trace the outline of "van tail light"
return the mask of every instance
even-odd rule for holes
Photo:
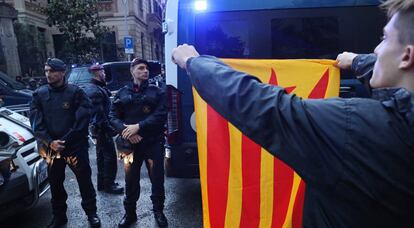
[[[171,145],[178,142],[180,134],[181,118],[181,94],[179,90],[178,90],[174,87],[168,84],[167,89],[167,106],[168,110],[167,117],[167,140],[169,145]]]

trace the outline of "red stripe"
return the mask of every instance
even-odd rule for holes
[[[278,85],[277,77],[276,73],[272,67],[271,69],[271,74],[269,80],[269,82],[267,83],[274,85]]]
[[[301,228],[302,226],[303,211],[304,201],[305,186],[306,188],[305,181],[301,180],[296,198],[294,205],[292,217],[292,228]]]
[[[329,69],[327,69],[317,84],[312,91],[308,97],[309,98],[324,98],[327,90],[329,79]]]
[[[280,160],[276,158],[274,160],[274,184],[273,207],[273,214],[272,227],[278,228],[282,227],[285,220],[289,204],[293,183],[293,177],[294,173],[292,169]]]
[[[224,227],[225,221],[228,193],[229,163],[230,165],[230,148],[229,135],[228,122],[224,119],[209,106],[207,108],[207,122],[208,120],[207,132],[207,185],[209,209],[211,227]]]
[[[259,227],[260,221],[260,183],[261,161],[261,147],[256,144],[250,139],[243,135],[242,138],[242,176],[243,180],[242,199],[242,203],[241,216],[240,227],[243,228]]]

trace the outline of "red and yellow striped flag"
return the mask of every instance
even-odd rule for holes
[[[197,137],[200,167],[200,175],[202,187],[203,215],[204,228],[240,227],[252,228],[257,227],[276,227],[291,228],[301,227],[305,184],[293,170],[245,136],[237,129],[223,118],[201,99],[193,89],[196,114]],[[284,87],[288,93],[292,92],[303,98],[320,98],[338,96],[339,92],[339,70],[333,66],[334,61],[328,60],[246,60],[227,59],[223,61],[236,69],[256,76],[264,82]]]

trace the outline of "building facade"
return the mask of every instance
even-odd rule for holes
[[[124,37],[132,37],[134,45],[134,53],[132,57],[136,57],[164,62],[164,40],[162,32],[162,15],[164,2],[159,0],[117,0],[103,1],[101,0],[99,4],[99,16],[103,18],[103,25],[108,26],[116,41],[116,44],[118,59],[126,59],[127,57],[124,51]]]
[[[102,25],[107,26],[111,32],[105,42],[107,48],[103,50],[114,53],[107,59],[103,58],[103,61],[108,61],[126,60],[127,56],[124,51],[124,37],[128,36],[132,37],[134,45],[133,54],[129,57],[136,57],[164,62],[164,40],[162,32],[162,14],[165,3],[165,0],[98,0],[99,15],[103,20]],[[35,28],[38,35],[34,39],[41,39],[44,43],[44,51],[41,56],[53,57],[57,53],[56,49],[59,48],[59,39],[57,39],[59,32],[56,28],[50,27],[46,22],[46,16],[42,11],[42,7],[46,6],[49,0],[6,0],[5,2],[11,4],[18,12],[18,22],[24,25],[30,25],[31,28]],[[105,52],[102,56],[107,56]]]

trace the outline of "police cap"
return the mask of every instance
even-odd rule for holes
[[[102,65],[98,64],[94,64],[90,66],[89,69],[90,72],[104,70],[104,67]]]
[[[146,68],[149,68],[149,65],[147,61],[143,59],[135,58],[131,61],[131,65],[130,66],[131,68],[135,66],[136,65],[140,64],[144,64],[148,67]]]
[[[45,65],[49,66],[52,70],[57,71],[65,71],[66,69],[66,64],[61,60],[57,58],[48,58],[46,62],[45,61]]]

